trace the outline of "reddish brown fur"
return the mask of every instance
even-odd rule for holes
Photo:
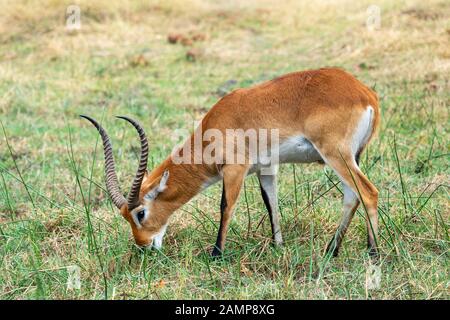
[[[311,141],[328,163],[350,185],[354,187],[353,178],[363,200],[367,204],[372,223],[376,223],[377,190],[354,164],[349,148],[351,138],[363,112],[371,105],[374,111],[370,140],[379,126],[380,114],[377,94],[347,72],[337,68],[324,68],[322,69],[290,73],[270,81],[245,89],[236,90],[219,100],[201,121],[203,131],[213,128],[218,129],[224,133],[226,129],[280,129],[280,140],[292,136],[301,134]],[[221,172],[236,177],[226,185],[229,218],[239,193],[243,179],[236,178],[247,173],[248,166],[225,164],[221,166],[198,164],[175,164],[169,156],[164,162],[153,170],[143,181],[140,195],[141,199],[158,184],[164,171],[169,169],[170,175],[166,191],[162,192],[152,204],[150,218],[144,223],[144,227],[139,230],[135,227],[127,209],[123,207],[122,214],[130,222],[137,243],[144,245],[148,243],[148,239],[164,225],[171,214],[200,191],[204,183]],[[229,219],[228,217],[224,227],[225,237]],[[193,143],[192,137],[187,143]]]

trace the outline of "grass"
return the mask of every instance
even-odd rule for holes
[[[295,1],[255,1],[237,2],[195,1],[77,1],[81,11],[81,30],[66,31],[64,17],[68,1],[2,1],[0,23],[0,119],[0,299],[175,299],[179,298],[224,299],[449,299],[449,140],[448,127],[450,48],[448,44],[450,8],[447,2],[378,1],[381,11],[381,28],[373,31],[366,28],[368,1],[325,1],[312,4]],[[128,187],[137,165],[138,141],[134,130],[112,116],[126,114],[138,119],[146,127],[151,149],[150,168],[166,157],[176,142],[173,134],[193,129],[193,122],[200,119],[218,99],[221,92],[257,83],[286,72],[332,65],[344,67],[376,90],[381,98],[382,122],[379,135],[362,157],[362,169],[380,190],[381,286],[371,290],[365,282],[370,260],[367,255],[364,210],[360,208],[344,240],[339,257],[332,259],[322,254],[342,215],[341,188],[335,175],[329,169],[316,165],[286,165],[280,169],[279,203],[285,247],[277,249],[270,245],[270,226],[255,177],[248,178],[230,230],[224,259],[212,260],[209,255],[218,227],[221,185],[212,186],[177,212],[169,228],[162,251],[141,252],[134,247],[130,229],[113,207],[105,192],[102,157],[97,132],[77,115],[88,114],[102,121],[112,138],[122,190]],[[203,34],[205,39],[186,46],[166,42],[168,33]],[[81,289],[67,289],[70,266],[79,266]],[[188,60],[185,55],[190,49],[193,53]]]

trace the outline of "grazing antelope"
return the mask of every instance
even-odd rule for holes
[[[177,152],[193,161],[177,163],[171,155],[148,174],[147,170],[148,144],[144,131],[136,121],[126,117],[119,117],[131,123],[140,134],[141,152],[139,166],[127,199],[121,193],[115,171],[110,139],[103,128],[92,118],[85,116],[98,130],[102,138],[105,157],[106,186],[113,202],[131,226],[135,241],[138,246],[160,248],[171,214],[204,189],[219,180],[223,181],[220,225],[216,243],[212,252],[213,257],[223,252],[229,224],[245,178],[248,174],[256,173],[259,179],[262,196],[270,217],[274,243],[279,246],[282,242],[277,199],[276,165],[268,174],[263,174],[264,165],[262,158],[246,156],[243,163],[228,161],[227,155],[235,155],[235,148],[222,147],[216,148],[214,162],[195,161],[195,136],[197,131],[205,132],[209,130],[227,135],[227,130],[276,129],[278,133],[278,163],[325,163],[335,171],[343,184],[343,218],[327,248],[327,252],[336,256],[345,233],[361,200],[367,214],[368,246],[372,256],[377,256],[377,243],[378,217],[377,213],[378,191],[358,167],[360,155],[373,136],[380,122],[380,113],[377,94],[348,73],[338,68],[325,68],[291,73],[247,89],[238,89],[220,99],[206,115],[196,130]],[[200,152],[206,151],[213,142],[204,136],[200,136]],[[246,152],[250,144],[245,143]],[[258,135],[257,142],[261,142]]]

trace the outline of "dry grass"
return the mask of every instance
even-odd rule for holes
[[[444,1],[380,1],[381,29],[369,30],[366,26],[368,1],[321,1],[312,3],[297,1],[110,1],[76,1],[81,9],[81,30],[68,32],[65,27],[65,11],[71,1],[1,1],[0,32],[0,117],[5,129],[0,140],[0,297],[5,299],[28,298],[292,298],[383,299],[448,298],[449,139],[448,126],[450,52],[450,6]],[[321,254],[341,215],[340,192],[334,185],[338,180],[330,171],[308,165],[284,167],[280,176],[280,203],[286,247],[277,251],[270,246],[270,228],[266,218],[258,229],[258,222],[266,216],[255,179],[250,177],[246,182],[247,204],[243,196],[232,226],[226,256],[223,261],[211,261],[207,255],[217,229],[220,186],[214,186],[192,201],[177,213],[166,238],[163,252],[142,254],[133,248],[128,228],[112,207],[103,189],[102,161],[92,161],[97,133],[77,117],[81,112],[102,119],[114,142],[120,181],[130,181],[136,165],[136,136],[129,127],[112,119],[115,114],[127,114],[141,120],[151,138],[152,166],[166,156],[174,144],[170,136],[175,128],[192,129],[192,122],[201,118],[218,98],[218,91],[228,91],[237,86],[248,86],[286,72],[331,65],[344,67],[377,90],[382,99],[382,125],[379,137],[363,157],[363,168],[381,191],[380,198],[382,262],[382,283],[378,290],[365,288],[366,258],[364,221],[361,215],[352,223],[340,257],[329,261]],[[81,290],[66,290],[67,269],[71,264],[81,267]],[[187,45],[167,43],[167,35],[177,32],[189,38],[201,34],[204,38]],[[251,231],[247,230],[247,213],[252,217]],[[193,62],[185,58],[188,51],[192,53]],[[84,205],[80,191],[89,199]],[[227,85],[227,80],[236,80],[236,85]],[[10,153],[6,143],[6,136],[12,148]],[[102,159],[98,149],[96,159]]]

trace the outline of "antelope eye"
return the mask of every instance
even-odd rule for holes
[[[145,214],[144,210],[139,211],[137,214],[136,213],[137,219],[139,222],[140,223],[141,223],[145,215]]]

